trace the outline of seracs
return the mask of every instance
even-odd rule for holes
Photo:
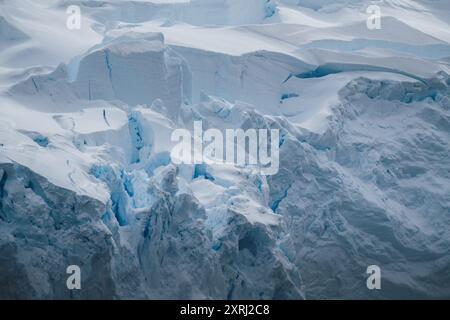
[[[249,129],[245,131],[242,129],[225,129],[225,139],[223,133],[219,129],[211,128],[203,132],[202,121],[194,121],[194,125],[193,138],[190,131],[186,129],[178,129],[174,130],[171,136],[171,142],[179,142],[171,149],[171,158],[173,163],[178,164],[234,164],[237,166],[250,168],[253,172],[265,175],[273,175],[277,173],[279,169],[279,129],[270,129],[270,143],[269,140],[268,129]]]

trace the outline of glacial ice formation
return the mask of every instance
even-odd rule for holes
[[[366,29],[367,7],[372,1],[246,0],[150,0],[146,1],[2,0],[0,6],[0,299],[83,299],[323,299],[450,298],[450,27],[450,6],[446,1],[408,0],[378,2],[383,13],[381,30]],[[280,129],[280,167],[278,173],[269,177],[229,164],[173,164],[170,157],[172,132],[179,127],[192,130],[194,121],[202,121],[204,129]],[[83,18],[81,30],[66,29],[66,7],[79,4]],[[375,264],[382,269],[382,290],[368,290],[366,267]],[[66,268],[75,264],[82,269],[82,290],[68,290]]]

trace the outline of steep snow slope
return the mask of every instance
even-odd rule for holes
[[[146,1],[2,0],[0,10],[0,298],[160,298],[185,299],[446,298],[450,297],[450,144],[450,5],[445,1],[378,0],[382,15],[380,30],[369,30],[366,25],[368,0],[251,0],[150,0]],[[247,168],[226,164],[174,165],[170,159],[172,131],[183,128],[193,131],[194,121],[202,120],[204,129],[280,129],[280,169],[276,175],[263,176]],[[74,263],[82,268],[82,291],[69,291],[66,286],[66,267]],[[368,290],[366,268],[374,263],[382,269],[382,290]],[[79,5],[82,16],[81,30],[66,29],[67,6]]]
[[[113,0],[105,2],[101,1],[95,1],[83,2],[87,10],[94,18],[98,20],[107,27],[109,24],[118,22],[135,23],[140,23],[152,20],[160,19],[169,24],[173,21],[182,21],[192,25],[234,25],[256,23],[262,23],[266,17],[272,16],[275,12],[275,3],[271,0],[249,0],[245,1],[235,0],[179,0],[167,1],[163,0],[149,1],[144,0],[134,1]],[[80,3],[80,1],[65,1],[61,2],[60,7],[64,8],[70,3]]]
[[[0,67],[29,68],[37,65],[54,66],[62,62],[66,63],[74,56],[82,53],[95,44],[101,41],[102,37],[91,28],[93,21],[86,17],[83,18],[83,22],[80,29],[77,33],[71,32],[66,27],[66,21],[68,16],[65,12],[66,8],[62,11],[54,8],[55,1],[36,1],[26,0],[16,1],[4,0],[1,4],[1,9],[0,14],[4,23],[17,30],[15,33],[17,39],[17,32],[25,35],[28,41],[22,41],[15,46],[8,45],[1,55],[0,62]],[[7,28],[8,36],[2,36],[0,43],[4,43],[11,35]],[[5,32],[2,30],[1,35]]]

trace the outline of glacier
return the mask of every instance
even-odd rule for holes
[[[367,29],[367,7],[375,2],[366,0],[101,0],[1,0],[0,5],[0,299],[387,299],[450,298],[450,4],[444,0],[376,0],[382,13],[380,30]],[[279,172],[268,176],[231,164],[173,164],[171,133],[178,128],[192,129],[195,121],[201,121],[205,129],[279,129]],[[67,266],[78,265],[82,269],[81,290],[67,290]],[[368,290],[366,268],[376,264],[382,269],[381,290]],[[69,30],[66,26],[67,6],[80,7],[81,29]]]

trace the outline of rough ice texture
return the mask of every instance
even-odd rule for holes
[[[205,226],[206,214],[200,203],[191,195],[182,193],[173,197],[176,176],[175,167],[168,170],[163,177],[162,185],[150,184],[145,191],[154,198],[147,208],[135,213],[132,224],[120,229],[111,208],[100,202],[53,185],[44,178],[19,165],[7,164],[1,166],[0,194],[2,199],[0,209],[0,218],[2,229],[0,243],[1,299],[25,298],[29,299],[70,298],[97,299],[130,298],[222,299],[231,298],[301,298],[300,279],[290,264],[277,254],[275,243],[276,231],[261,224],[253,225],[237,213],[230,215],[223,237],[219,238],[220,248],[214,244],[212,233]],[[65,282],[65,269],[74,263],[82,268],[83,288],[79,291],[68,291]],[[254,269],[259,265],[266,265],[264,269],[256,273]]]
[[[448,66],[450,47],[450,7],[446,1],[385,1],[379,4],[388,17],[382,19],[382,30],[368,31],[365,10],[370,1],[238,0],[199,1],[46,1],[4,0],[0,4],[3,16],[0,21],[0,69],[0,299],[26,298],[101,299],[243,299],[450,298],[450,162],[450,71]],[[170,135],[177,127],[192,130],[194,121],[202,120],[204,129],[280,129],[280,172],[266,177],[232,165],[172,165]],[[67,4],[79,4],[83,11],[83,29],[63,32]],[[82,267],[82,290],[66,289],[66,267],[73,264]],[[382,290],[368,290],[366,268],[374,263],[382,269]]]

